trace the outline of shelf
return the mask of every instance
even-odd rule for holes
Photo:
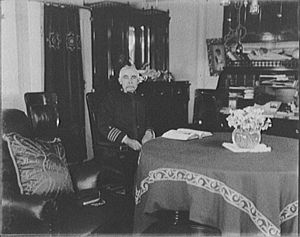
[[[228,67],[238,68],[242,67],[249,68],[272,68],[273,70],[277,68],[282,69],[297,69],[298,67],[298,61],[297,59],[294,59],[290,60],[241,60],[233,61],[229,60],[229,62],[227,62]]]
[[[272,72],[276,73],[281,72],[294,72],[298,71],[298,68],[294,68],[278,67],[255,67],[249,66],[251,67],[241,66],[240,67],[234,66],[232,67],[228,66],[230,67],[225,67],[222,73],[226,73],[237,72],[237,71],[242,72],[244,71],[248,73],[248,75],[250,70],[251,72],[251,73],[255,74],[259,72]]]

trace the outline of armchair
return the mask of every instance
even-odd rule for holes
[[[1,233],[6,234],[76,234],[106,233],[112,231],[117,232],[117,226],[127,219],[128,207],[128,200],[103,192],[103,196],[106,201],[105,206],[95,207],[84,207],[77,202],[79,194],[82,190],[91,189],[97,189],[96,184],[101,171],[95,164],[93,160],[74,165],[69,165],[69,169],[73,183],[74,193],[64,195],[54,199],[49,199],[42,196],[21,194],[17,179],[17,174],[7,143],[2,139],[3,156],[2,154],[2,167],[3,171],[2,176],[2,228]],[[35,136],[29,119],[24,112],[17,109],[7,109],[3,111],[2,121],[4,134],[15,132],[26,138],[34,139]]]
[[[24,97],[28,116],[33,132],[33,136],[45,139],[52,139],[56,137],[61,138],[62,135],[59,129],[60,120],[58,108],[58,99],[56,93],[50,92],[28,92],[30,93],[25,93]],[[77,184],[75,187],[79,190],[96,187],[97,178],[99,174],[100,169],[93,160],[79,163],[80,167],[80,172],[78,172],[78,166],[74,165],[70,165],[69,168]],[[64,144],[64,139],[62,139],[62,143]]]
[[[2,147],[3,151],[2,156],[2,201],[2,233],[46,233],[51,230],[51,222],[48,217],[51,216],[51,212],[55,209],[55,203],[47,201],[41,198],[21,195],[19,189],[17,181],[17,177],[12,159],[11,159],[7,144],[2,139]],[[31,138],[32,136],[30,123],[24,112],[16,109],[3,110],[2,118],[3,130],[3,134],[13,132],[17,132],[22,136]]]

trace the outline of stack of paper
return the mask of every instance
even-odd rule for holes
[[[294,85],[294,79],[290,79],[287,75],[283,74],[278,74],[280,75],[260,75],[260,80],[262,85],[274,87],[279,88],[289,87],[293,87]]]
[[[176,130],[170,130],[166,132],[162,135],[162,137],[170,139],[181,140],[202,139],[201,138],[212,135],[213,134],[209,132],[196,130],[183,128],[180,128]]]
[[[251,89],[245,89],[244,92],[244,99],[253,99],[254,97],[254,88],[249,88]]]

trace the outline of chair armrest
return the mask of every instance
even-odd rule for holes
[[[112,142],[106,141],[108,142],[104,141],[98,141],[97,140],[96,145],[104,148],[107,148],[122,152],[124,152],[132,150],[131,148],[124,144],[117,144]]]

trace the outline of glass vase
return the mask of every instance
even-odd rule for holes
[[[261,133],[259,130],[251,132],[236,128],[232,133],[232,139],[233,143],[237,145],[240,148],[247,149],[251,149],[258,145],[260,143],[261,139]]]

